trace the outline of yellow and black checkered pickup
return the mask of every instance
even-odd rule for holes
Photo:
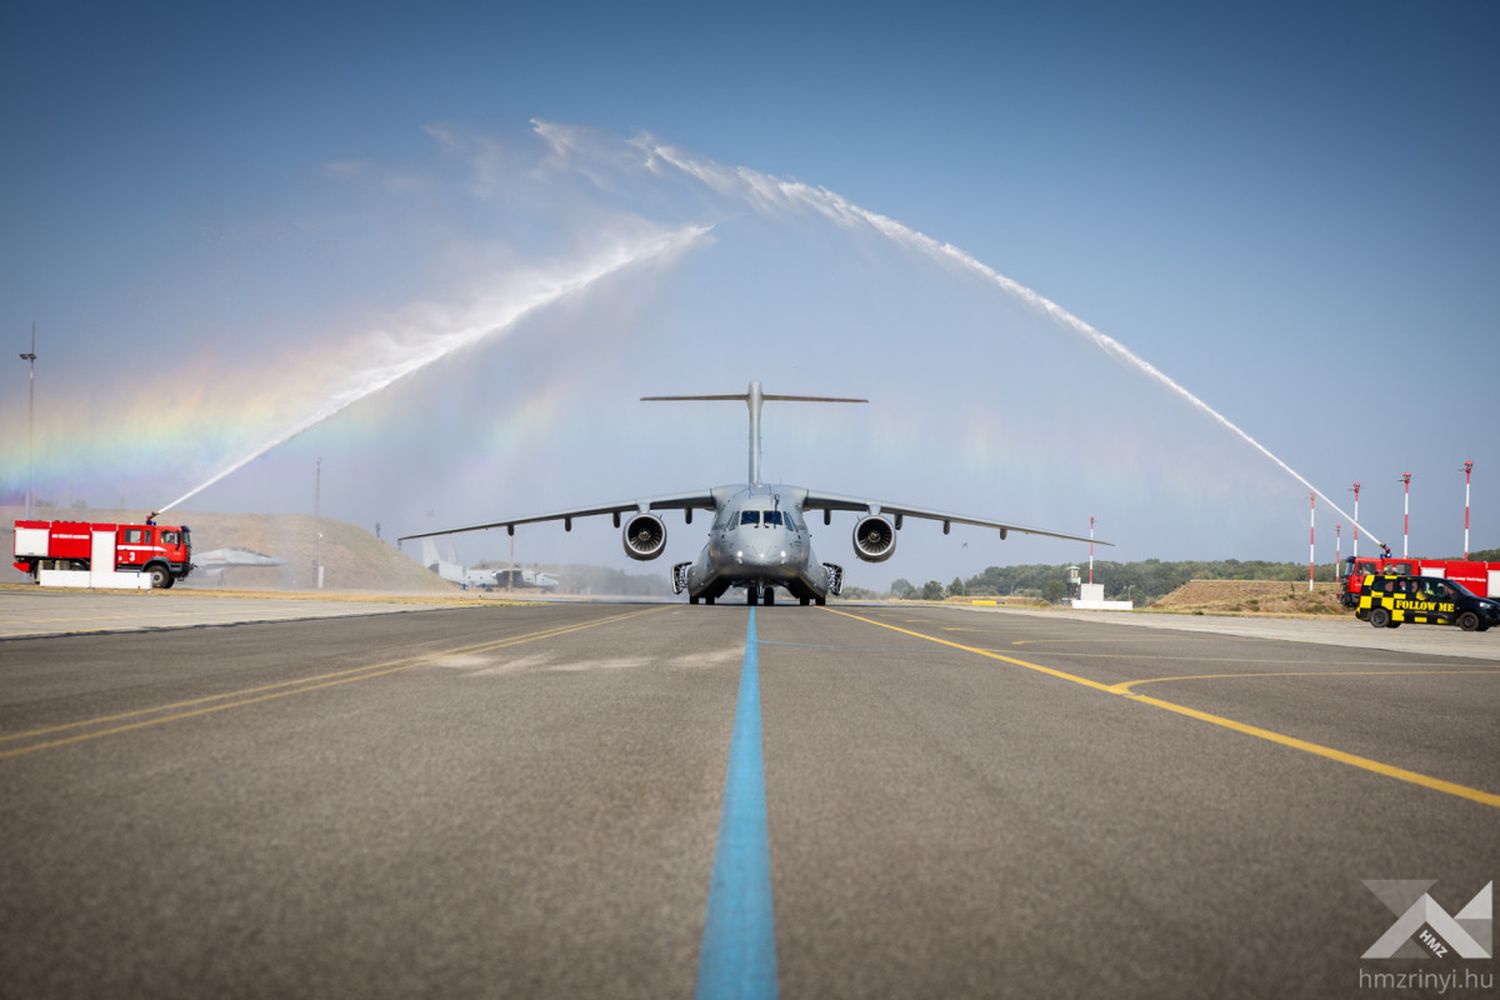
[[[1374,587],[1375,575],[1368,575],[1364,578],[1363,593],[1359,601],[1358,610],[1367,612],[1373,608],[1385,608],[1390,614],[1392,622],[1423,624],[1443,624],[1442,614],[1430,614],[1425,611],[1416,612],[1405,606],[1413,601],[1410,595],[1397,593],[1389,595]]]

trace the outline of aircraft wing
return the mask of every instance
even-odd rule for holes
[[[398,538],[398,542],[415,539],[502,527],[513,534],[516,525],[562,520],[567,530],[571,530],[571,522],[575,519],[604,515],[613,515],[617,526],[621,515],[666,510],[714,510],[716,505],[712,491],[705,490],[697,492],[668,495],[599,505],[543,514],[504,519],[456,528],[410,534]]]
[[[916,518],[943,522],[945,535],[953,524],[999,529],[1002,539],[1010,532],[1014,532],[1086,542],[1091,540],[1085,536],[1004,522],[867,499],[820,492],[809,490],[803,505],[804,510],[850,511],[859,513],[880,514],[903,518]],[[1111,542],[1095,539],[1095,544],[1113,546]]]

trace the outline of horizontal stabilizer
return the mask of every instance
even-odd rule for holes
[[[642,401],[740,401],[749,402],[752,397],[747,393],[741,394],[668,395],[640,397]],[[760,398],[764,400],[851,403],[868,403],[868,399],[840,397],[775,394],[761,394]]]
[[[761,407],[764,401],[793,401],[839,403],[868,403],[867,399],[840,397],[785,394],[768,394],[763,392],[761,382],[752,379],[746,393],[682,395],[665,395],[641,397],[641,401],[742,401],[747,403],[749,410],[749,480],[752,485],[761,485],[760,438]]]

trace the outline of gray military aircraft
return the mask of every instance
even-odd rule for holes
[[[1012,532],[1089,542],[1082,536],[909,506],[822,492],[798,486],[764,484],[761,475],[761,414],[764,401],[866,403],[864,399],[763,393],[760,381],[750,381],[747,393],[642,397],[642,401],[743,401],[749,409],[749,483],[588,507],[402,536],[399,541],[502,527],[513,535],[517,525],[560,520],[569,532],[575,519],[608,514],[622,531],[626,555],[642,561],[658,558],[665,549],[667,530],[657,511],[680,510],[689,524],[696,509],[714,512],[707,543],[697,560],[672,567],[673,592],[688,594],[689,602],[712,604],[732,587],[745,587],[748,604],[774,604],[776,587],[782,587],[803,604],[824,605],[828,596],[841,593],[844,571],[840,565],[820,562],[813,553],[806,512],[821,511],[826,526],[835,510],[860,514],[853,531],[854,555],[867,562],[885,562],[895,551],[896,535],[908,517],[942,522],[945,535],[956,524],[998,529],[1002,541]]]

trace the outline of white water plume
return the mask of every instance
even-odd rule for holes
[[[459,318],[439,317],[429,321],[429,328],[406,332],[400,337],[376,336],[383,344],[384,356],[339,380],[327,397],[277,431],[273,436],[157,511],[162,514],[220,481],[275,448],[403,378],[463,348],[490,337],[507,333],[529,316],[630,266],[683,251],[710,231],[710,226],[691,225],[624,243],[594,257],[550,273],[538,273],[494,300],[480,303]]]
[[[835,192],[742,167],[730,167],[692,157],[647,135],[631,141],[645,154],[646,168],[661,176],[664,164],[698,181],[720,195],[748,202],[755,210],[764,214],[807,208],[846,228],[867,227],[904,247],[973,274],[993,284],[1063,328],[1082,337],[1113,358],[1128,365],[1158,383],[1244,441],[1361,530],[1378,545],[1382,541],[1277,455],[1195,394],[1118,341],[1032,289],[1003,274],[954,245],[937,240],[894,219],[856,205]],[[536,121],[533,128],[560,154],[573,154],[579,146],[579,133],[562,126]]]

